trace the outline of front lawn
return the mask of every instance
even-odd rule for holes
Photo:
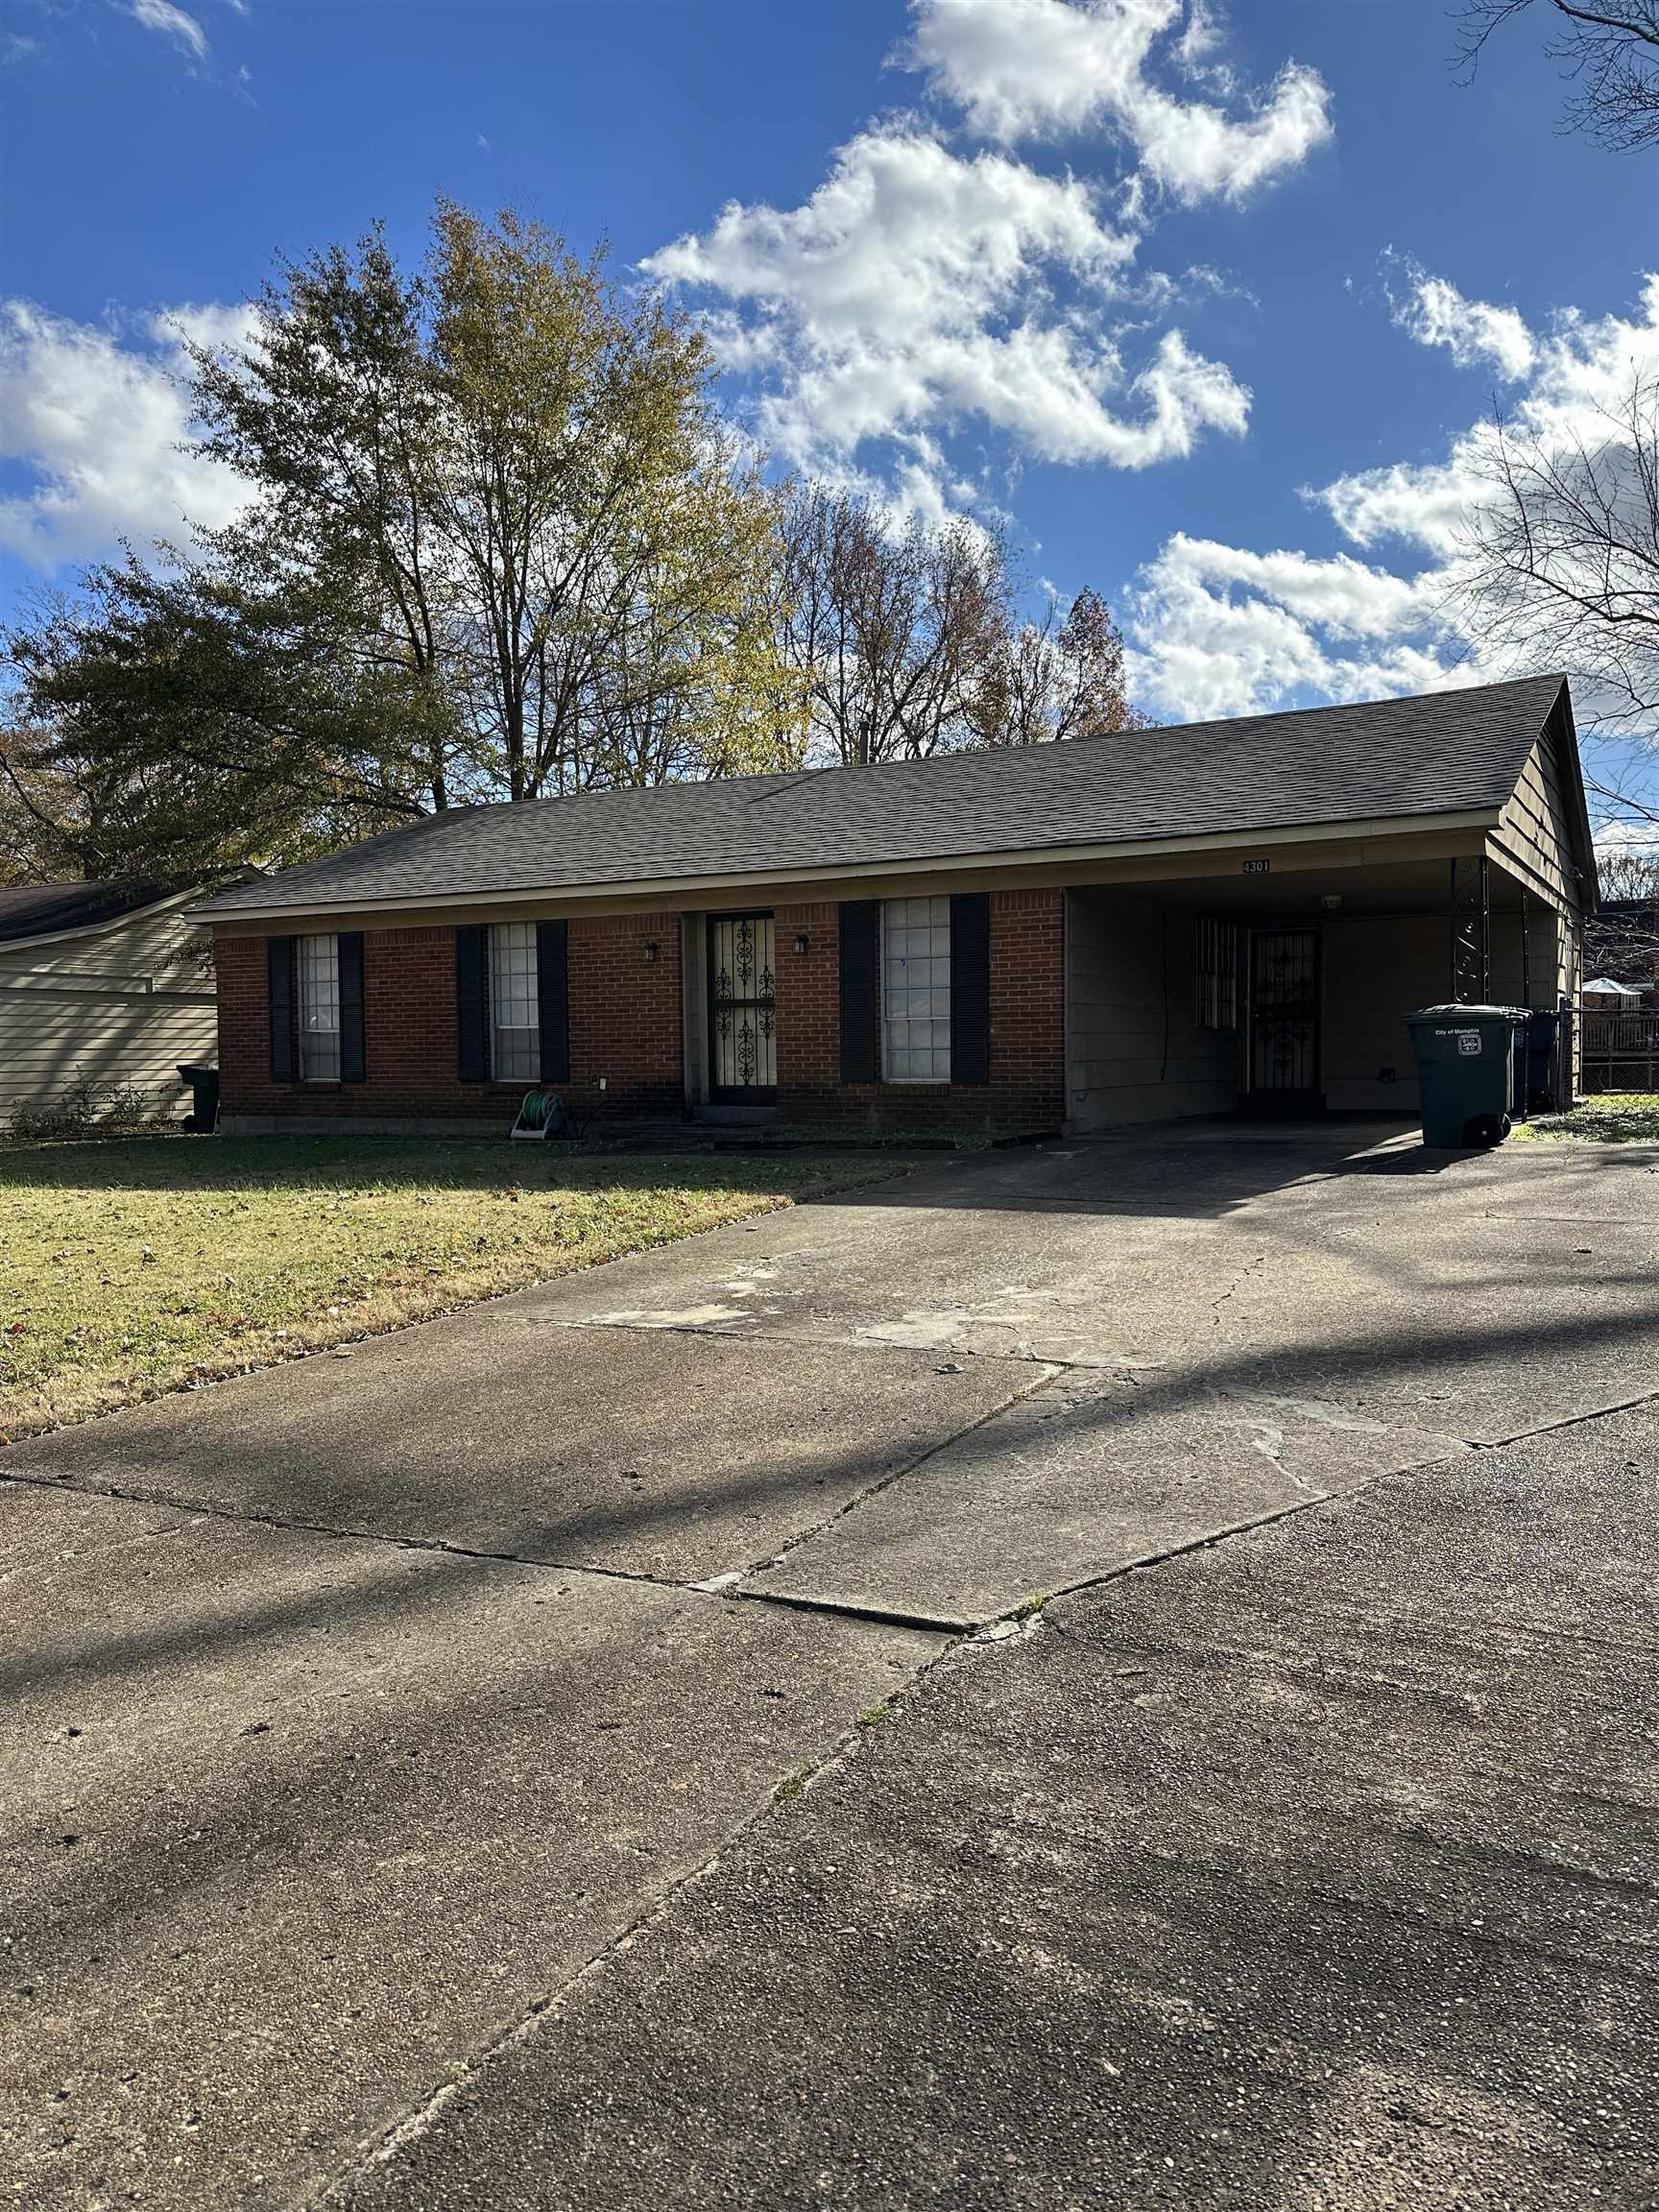
[[[892,1176],[896,1162],[810,1156],[616,1157],[475,1141],[217,1138],[159,1137],[0,1150],[0,1441],[87,1417],[184,1385],[279,1361],[783,1205],[817,1189]]]
[[[1659,1094],[1604,1094],[1581,1100],[1566,1114],[1541,1116],[1516,1126],[1513,1137],[1535,1141],[1571,1140],[1602,1142],[1659,1142]]]

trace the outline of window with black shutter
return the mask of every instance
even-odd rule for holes
[[[277,936],[268,939],[269,1070],[273,1082],[289,1083],[296,1079],[296,940],[291,936]]]
[[[490,1071],[488,1026],[488,931],[481,926],[469,926],[455,929],[458,1074],[461,1081],[477,1082],[487,1081]]]

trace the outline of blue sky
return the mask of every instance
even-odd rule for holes
[[[229,495],[174,448],[186,424],[169,379],[168,315],[225,331],[276,255],[357,233],[377,217],[413,255],[438,191],[483,208],[510,202],[586,246],[608,235],[618,268],[676,288],[733,360],[725,403],[781,456],[924,509],[1003,520],[1035,590],[1097,586],[1130,630],[1138,689],[1167,720],[1410,687],[1483,668],[1438,612],[1451,519],[1467,489],[1471,434],[1495,398],[1537,422],[1565,421],[1659,351],[1655,166],[1558,132],[1562,86],[1530,20],[1495,42],[1473,86],[1453,82],[1454,21],[1427,0],[12,0],[0,46],[0,601]]]

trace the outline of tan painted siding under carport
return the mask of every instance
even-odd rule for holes
[[[83,1082],[101,1094],[117,1084],[140,1091],[149,1109],[183,1115],[191,1103],[176,1073],[178,1063],[217,1061],[217,1015],[209,952],[201,927],[185,919],[180,903],[173,902],[98,928],[0,946],[0,1121],[9,1121],[20,1105],[39,1109],[56,1105]]]
[[[1194,1022],[1193,906],[1141,894],[1078,888],[1067,900],[1068,1030],[1068,1118],[1076,1130],[1226,1111],[1236,1103],[1240,1080],[1240,1033],[1198,1030]]]

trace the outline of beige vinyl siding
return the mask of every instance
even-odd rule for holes
[[[103,927],[0,946],[0,1122],[9,1120],[18,1106],[51,1107],[81,1082],[102,1091],[116,1083],[139,1091],[150,1108],[181,1116],[192,1103],[177,1074],[178,1063],[217,1061],[217,1025],[210,950],[200,926],[185,921],[180,904],[149,909]]]
[[[1490,843],[1502,859],[1527,886],[1560,909],[1576,917],[1583,902],[1576,875],[1572,830],[1572,813],[1553,735],[1548,731],[1532,748],[1512,796],[1503,808]]]
[[[1584,901],[1575,867],[1572,828],[1575,809],[1568,792],[1568,778],[1553,733],[1547,730],[1534,747],[1488,847],[1527,888],[1548,902],[1544,911],[1533,910],[1530,944],[1534,1004],[1552,1006],[1562,999],[1575,1008],[1580,987]],[[1581,1041],[1576,1021],[1573,1032],[1574,1081],[1576,1086]]]

